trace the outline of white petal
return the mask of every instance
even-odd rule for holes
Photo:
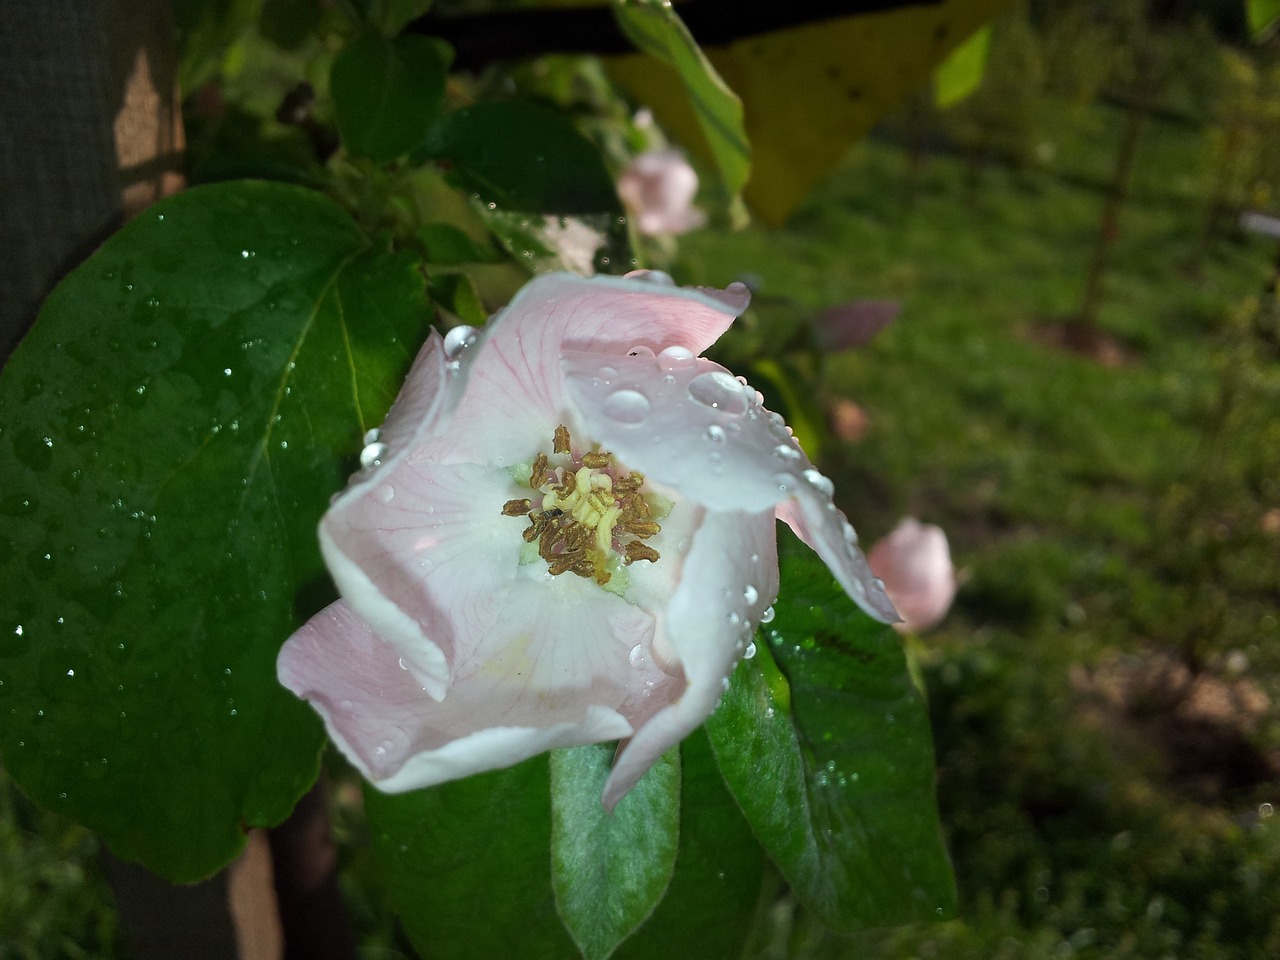
[[[728,676],[740,657],[764,611],[776,598],[778,589],[775,520],[772,513],[709,512],[696,534],[685,564],[682,579],[666,610],[665,621],[670,642],[684,670],[688,686],[677,701],[654,715],[623,748],[605,785],[602,801],[610,810],[662,754],[699,726],[714,709],[724,691]]]

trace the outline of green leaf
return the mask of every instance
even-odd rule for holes
[[[449,61],[448,51],[440,41],[408,34],[390,40],[371,30],[354,39],[335,58],[331,73],[331,88],[339,131],[349,152],[383,162],[396,159],[421,143],[440,111]]]
[[[650,915],[667,890],[676,858],[680,809],[680,767],[678,750],[664,755],[610,813],[603,808],[600,797],[616,751],[614,744],[596,744],[550,753],[552,821],[552,881],[559,913],[585,960],[604,960]]]
[[[1259,39],[1280,20],[1280,0],[1246,0],[1246,10],[1249,29],[1252,36]]]
[[[954,911],[954,880],[941,838],[935,798],[932,744],[925,706],[911,679],[897,634],[858,611],[834,582],[820,560],[792,536],[780,537],[782,585],[774,622],[763,628],[757,657],[738,666],[721,706],[706,724],[723,775],[756,834],[802,902],[833,928],[848,930],[942,917]]]
[[[425,251],[427,263],[439,265],[456,265],[466,263],[501,263],[505,258],[492,244],[477,241],[458,227],[445,223],[429,223],[420,227],[416,233],[416,238]]]
[[[938,67],[934,78],[936,107],[946,108],[963,100],[975,91],[981,83],[985,73],[993,27],[989,24],[976,31],[958,47],[954,49]]]
[[[551,108],[525,100],[481,103],[446,114],[436,122],[415,158],[443,161],[451,165],[451,177],[459,187],[477,193],[482,200],[510,210],[545,213],[573,214],[620,210],[619,199],[597,148],[566,118]]]
[[[700,731],[687,738],[681,747],[680,843],[673,874],[665,896],[649,920],[619,948],[614,960],[663,960],[690,955],[690,945],[695,943],[697,960],[739,960],[753,922],[760,893],[764,863],[764,853],[725,786],[704,733]]]
[[[380,871],[409,937],[423,960],[483,960],[511,956],[515,944],[520,960],[565,960],[577,954],[558,916],[550,879],[551,809],[548,761],[545,754],[513,767],[406,794],[387,795],[365,788],[365,803]]]
[[[746,183],[751,161],[751,151],[745,127],[742,101],[724,81],[699,47],[671,4],[655,0],[612,0],[614,14],[620,27],[637,48],[664,65],[656,76],[651,64],[636,63],[636,58],[621,58],[612,62],[611,69],[625,85],[657,80],[669,94],[653,100],[653,104],[671,101],[673,93],[691,106],[700,133],[730,196],[736,196]]]
[[[275,656],[284,639],[331,595],[314,532],[319,516],[354,464],[363,430],[381,420],[424,330],[423,284],[412,259],[374,250],[347,214],[320,194],[276,183],[228,183],[191,190],[156,205],[120,231],[57,288],[0,378],[0,581],[11,586],[0,592],[0,747],[6,767],[35,800],[99,832],[116,852],[176,881],[198,880],[228,862],[244,846],[243,828],[281,821],[315,777],[323,732],[311,711],[275,682]]]
[[[444,273],[431,276],[429,283],[430,298],[439,306],[467,325],[481,326],[487,321],[488,313],[481,301],[474,281],[469,275],[462,273]]]

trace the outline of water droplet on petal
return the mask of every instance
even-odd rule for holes
[[[778,444],[773,451],[773,455],[777,458],[781,460],[793,462],[800,459],[802,455],[800,451],[793,445],[789,444]]]
[[[662,271],[654,270],[641,269],[630,271],[624,275],[625,278],[664,286],[675,286],[675,281],[670,275]]]
[[[602,407],[604,414],[619,423],[628,424],[639,424],[645,420],[650,410],[650,402],[643,394],[631,389],[620,389],[615,391],[606,398]]]
[[[456,360],[464,351],[475,343],[479,335],[475,328],[465,325],[461,325],[448,330],[444,337],[444,348],[447,359]]]
[[[747,645],[743,653],[743,660],[750,660],[756,655],[757,651],[756,645],[753,641],[747,644]]]
[[[363,438],[363,444],[366,446],[377,442],[380,437],[380,428],[372,428],[366,432]]]
[[[633,666],[640,667],[644,665],[646,659],[644,655],[643,644],[636,644],[631,649],[629,653],[629,661]]]
[[[769,605],[765,610],[761,616],[760,621],[761,624],[770,624],[775,618],[776,614],[773,606]]]
[[[779,492],[788,493],[796,484],[797,478],[792,475],[784,473],[779,473],[774,475],[774,481],[777,485]]]
[[[360,456],[360,463],[362,468],[368,468],[379,465],[387,450],[386,444],[375,442],[365,446],[362,450]]]
[[[744,589],[743,596],[745,603],[749,606],[753,605],[759,600],[759,594],[757,589],[751,584],[747,584]]]
[[[708,440],[719,443],[725,439],[725,432],[723,428],[714,424],[707,427],[705,435]]]
[[[694,401],[732,416],[740,416],[746,412],[748,404],[740,384],[729,373],[722,371],[709,371],[695,377],[688,385],[687,390],[689,395]]]
[[[696,355],[686,347],[672,345],[662,350],[658,355],[664,371],[686,369],[696,364]]]
[[[654,351],[649,347],[645,345],[635,345],[628,352],[628,356],[633,357],[655,357]]]
[[[395,490],[393,486],[389,484],[384,484],[377,489],[376,494],[377,499],[383,503],[388,503],[395,497]]]
[[[819,490],[827,496],[831,496],[834,492],[834,484],[830,479],[817,470],[811,468],[803,471],[804,478],[815,488]]]

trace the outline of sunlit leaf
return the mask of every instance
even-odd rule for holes
[[[99,832],[117,853],[174,880],[196,880],[228,862],[244,844],[244,827],[280,822],[315,777],[323,735],[313,712],[275,683],[275,658],[281,642],[331,595],[315,538],[317,519],[354,464],[363,430],[381,420],[424,330],[423,286],[414,259],[374,248],[343,210],[319,194],[276,183],[230,183],[190,190],[157,205],[119,232],[58,287],[0,377],[0,581],[9,586],[0,592],[0,750],[6,767],[35,800]]]
[[[704,51],[716,72],[744,103],[746,136],[751,147],[751,174],[744,193],[752,209],[767,223],[780,224],[825,174],[882,118],[929,79],[940,62],[977,27],[991,20],[1011,0],[946,0],[872,13],[834,18],[749,37]],[[662,124],[707,161],[715,155],[705,147],[700,120],[677,93],[671,77],[640,58],[610,58],[610,68],[635,97],[652,108]]]
[[[940,108],[946,108],[963,100],[975,91],[981,83],[985,73],[992,32],[992,26],[988,25],[976,31],[953,51],[938,67],[934,77],[935,91],[935,104]]]
[[[738,195],[746,181],[752,157],[743,123],[743,106],[737,95],[723,81],[681,21],[673,5],[656,0],[613,0],[613,9],[619,25],[635,45],[649,57],[614,59],[611,69],[622,84],[652,94],[645,101],[655,108],[672,106],[695,124],[682,130],[692,143],[699,143],[711,157],[729,195]]]
[[[1246,12],[1250,33],[1256,38],[1260,37],[1276,24],[1280,19],[1280,0],[1246,0]]]

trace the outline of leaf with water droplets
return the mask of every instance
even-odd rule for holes
[[[831,926],[847,930],[938,918],[955,910],[954,880],[941,838],[935,798],[932,742],[923,697],[912,682],[897,633],[860,612],[833,581],[821,561],[793,537],[780,531],[779,547],[782,584],[773,619],[759,631],[756,657],[739,665],[719,709],[706,724],[723,775],[760,841],[804,904]]]
[[[0,747],[6,767],[34,799],[100,832],[116,853],[174,880],[197,880],[231,859],[244,844],[244,826],[279,823],[315,776],[322,733],[314,714],[275,682],[275,656],[284,639],[331,596],[315,537],[317,518],[356,464],[364,431],[382,419],[425,328],[424,287],[411,257],[374,248],[344,211],[320,194],[279,184],[241,182],[197,188],[158,204],[120,231],[58,287],[0,378],[0,468],[4,535],[0,542],[0,582],[22,587],[0,591]]]

